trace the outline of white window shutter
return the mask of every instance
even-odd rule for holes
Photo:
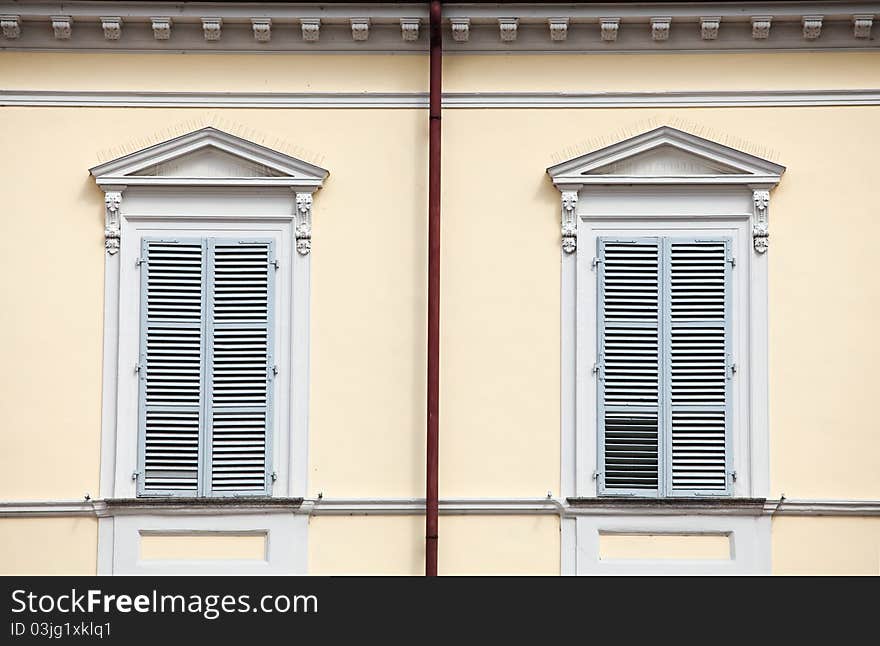
[[[205,246],[203,240],[169,240],[143,239],[141,253],[141,333],[138,372],[140,393],[139,412],[138,495],[166,496],[197,494],[200,457],[203,382],[202,373],[204,350],[204,268]]]
[[[660,436],[661,405],[659,384],[660,322],[661,307],[660,274],[660,241],[656,237],[627,240],[601,238],[599,242],[597,269],[599,284],[599,359],[596,369],[599,386],[599,406],[600,464],[597,476],[600,493],[623,495],[657,496],[659,490]]]
[[[271,436],[273,407],[274,357],[274,297],[275,265],[274,242],[270,240],[243,241],[210,239],[208,252],[209,308],[206,337],[208,341],[207,434],[209,439],[204,488],[214,496],[267,495],[271,490]]]
[[[729,489],[730,380],[733,371],[730,348],[731,307],[730,282],[731,271],[730,242],[725,239],[694,239],[673,238],[665,240],[666,322],[664,334],[668,357],[666,384],[667,411],[667,486],[669,495],[714,495],[727,493]]]

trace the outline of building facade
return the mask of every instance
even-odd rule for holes
[[[880,428],[874,419],[880,291],[876,268],[880,94],[880,2],[702,3],[443,3],[439,436],[440,574],[880,574]],[[0,461],[0,572],[47,574],[206,573],[421,574],[425,569],[426,331],[428,323],[428,4],[420,3],[0,2],[0,110],[3,290]]]

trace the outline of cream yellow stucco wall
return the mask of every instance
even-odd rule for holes
[[[772,565],[774,574],[793,575],[880,575],[880,518],[804,517],[782,517],[774,519],[772,527]]]
[[[413,516],[321,516],[311,518],[309,522],[308,539],[308,572],[315,575],[420,575],[424,573],[424,544],[425,522],[423,517]]]
[[[439,574],[444,575],[502,575],[506,574],[533,575],[558,575],[560,571],[560,529],[558,516],[441,516],[439,527]]]
[[[19,574],[40,575],[67,574],[72,575],[92,575],[96,573],[97,561],[97,518],[0,518],[0,575],[15,575]]]

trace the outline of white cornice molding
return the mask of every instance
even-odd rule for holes
[[[675,516],[713,515],[726,516],[819,516],[842,517],[880,517],[880,500],[835,499],[699,500],[617,500],[601,498],[564,500],[546,498],[483,498],[441,499],[439,512],[444,515],[559,515],[567,518],[582,516],[629,516],[634,515]],[[424,515],[425,501],[420,498],[334,498],[301,499],[283,498],[224,501],[161,501],[121,499],[73,500],[0,501],[0,518],[33,517],[100,517],[154,513],[173,515],[213,515],[227,513],[288,513],[321,515]]]
[[[443,37],[449,52],[712,51],[863,49],[880,47],[869,35],[874,16],[880,15],[880,1],[802,2],[688,3],[557,3],[445,3]],[[335,51],[426,52],[428,39],[418,38],[419,23],[428,19],[426,3],[396,3],[333,4],[281,2],[256,5],[252,3],[164,2],[113,2],[114,23],[105,23],[108,2],[61,2],[0,0],[0,14],[7,24],[0,48],[45,50],[134,51]],[[157,23],[156,17],[172,18],[176,27],[172,32],[169,22]],[[328,32],[328,38],[318,39],[319,30]]]
[[[880,89],[861,89],[857,90],[816,90],[673,92],[562,93],[548,92],[472,92],[444,93],[443,108],[551,109],[637,107],[802,107],[880,105]],[[422,92],[398,93],[259,93],[237,92],[95,92],[20,90],[0,90],[0,106],[61,107],[129,107],[156,108],[171,107],[232,108],[309,108],[420,109],[428,107],[428,95]]]

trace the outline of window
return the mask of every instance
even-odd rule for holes
[[[141,303],[140,314],[138,495],[266,495],[271,492],[274,379],[274,314],[276,262],[273,239],[177,238],[142,238],[141,244]]]
[[[732,474],[728,466],[730,382],[734,369],[730,344],[730,295],[731,240],[726,238],[644,237],[620,238],[599,237],[597,250],[598,302],[598,375],[599,493],[615,495],[727,495]]]
[[[311,220],[313,197],[328,174],[327,170],[213,128],[203,128],[140,150],[90,170],[104,194],[105,225],[104,338],[100,494],[107,504],[106,516],[99,518],[99,573],[215,573],[217,566],[202,561],[152,562],[139,558],[141,536],[152,533],[201,534],[208,532],[266,536],[266,560],[230,562],[224,566],[229,573],[304,573],[308,516],[299,511],[307,490]]]
[[[769,490],[767,249],[769,196],[785,169],[780,165],[672,128],[662,127],[547,169],[561,196],[562,235],[561,274],[561,435],[562,495],[569,501],[568,515],[562,519],[563,572],[571,574],[618,574],[635,572],[631,563],[600,558],[602,533],[700,535],[728,535],[732,551],[730,561],[641,563],[636,571],[685,573],[766,572],[769,567],[769,520],[756,514]]]

